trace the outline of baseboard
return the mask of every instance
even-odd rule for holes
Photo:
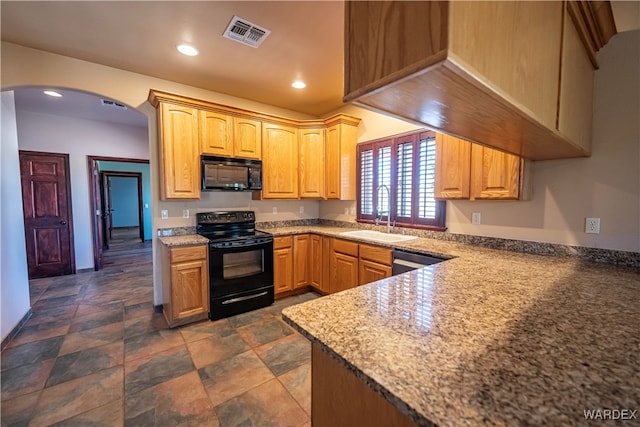
[[[92,272],[96,270],[92,267],[91,268],[87,268],[79,269],[76,270],[76,273],[83,273]]]
[[[29,319],[32,315],[32,310],[30,307],[29,309],[18,323],[9,333],[2,341],[0,345],[0,351],[4,349],[10,342],[20,331],[23,326]]]
[[[163,311],[163,304],[159,304],[161,305],[154,305],[154,312],[158,313],[162,313]]]

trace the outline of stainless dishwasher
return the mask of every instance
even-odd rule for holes
[[[394,249],[393,254],[392,275],[395,275],[403,273],[447,260],[449,258],[445,258],[408,251],[404,250]]]

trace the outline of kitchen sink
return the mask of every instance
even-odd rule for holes
[[[356,230],[352,231],[341,232],[340,235],[344,236],[385,243],[391,243],[402,242],[417,239],[417,236],[413,236],[393,234],[370,230]]]

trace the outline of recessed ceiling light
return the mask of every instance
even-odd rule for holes
[[[189,45],[185,44],[182,44],[177,46],[177,50],[181,53],[188,56],[195,56],[199,53],[197,49]]]
[[[302,89],[306,87],[306,85],[304,82],[300,81],[294,81],[291,86],[297,89]]]
[[[43,91],[43,93],[49,96],[54,97],[63,97],[61,96],[63,95],[58,92],[51,90],[47,90]]]

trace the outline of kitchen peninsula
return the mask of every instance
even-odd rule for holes
[[[423,238],[402,244],[403,247],[444,254],[455,257],[444,262],[284,309],[283,318],[312,342],[312,420],[314,426],[337,425],[423,425],[455,426],[468,425],[585,425],[587,411],[610,409],[634,411],[640,409],[640,333],[640,270],[588,262],[574,258],[540,256],[481,248]]]

